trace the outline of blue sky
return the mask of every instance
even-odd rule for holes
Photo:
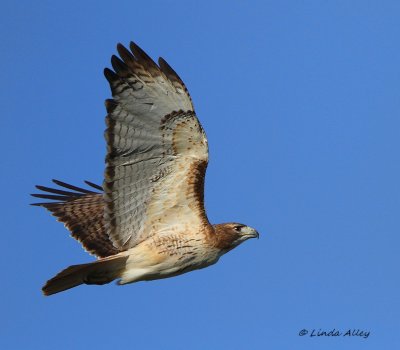
[[[399,346],[400,286],[399,280],[400,210],[400,89],[400,2],[385,1],[145,1],[81,1],[55,2],[3,1],[0,15],[1,79],[2,218],[0,345],[1,349],[107,349],[111,347],[144,349],[393,349]],[[126,44],[133,39],[154,58],[162,55],[186,82],[210,144],[210,161],[206,181],[206,208],[211,222],[240,221],[259,229],[261,240],[250,240],[221,259],[215,266],[175,278],[126,286],[81,287],[49,298],[41,296],[42,283],[67,265],[92,261],[64,228],[42,209],[28,206],[35,184],[49,185],[52,177],[78,185],[84,180],[101,183],[104,164],[104,100],[111,96],[102,72],[119,42]],[[350,328],[372,332],[369,338],[322,337],[298,336],[301,329],[334,330],[344,332]]]

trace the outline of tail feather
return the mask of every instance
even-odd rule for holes
[[[73,265],[63,270],[54,277],[48,281],[46,283],[42,289],[43,294],[47,296],[58,293],[83,284],[95,284],[100,285],[108,283],[120,277],[128,257],[126,256],[115,256],[107,258],[101,259],[95,262],[77,265]]]

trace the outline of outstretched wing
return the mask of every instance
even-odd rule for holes
[[[114,71],[106,69],[104,73],[111,86],[113,99],[106,101],[108,127],[105,133],[107,148],[106,166],[104,183],[105,217],[106,232],[117,249],[128,249],[154,235],[169,234],[173,232],[182,233],[189,230],[201,231],[208,223],[203,204],[204,178],[208,160],[208,148],[206,136],[195,114],[189,94],[183,82],[161,57],[158,65],[135,44],[130,43],[131,52],[119,44],[117,48],[121,59],[113,56],[111,61]]]
[[[32,194],[33,197],[50,200],[51,202],[34,203],[32,205],[44,207],[52,213],[59,221],[64,223],[66,228],[71,232],[71,236],[80,242],[86,251],[98,257],[105,257],[113,255],[119,252],[113,245],[109,239],[105,231],[104,220],[104,202],[101,187],[85,180],[87,184],[101,193],[67,184],[58,180],[52,180],[55,184],[61,187],[61,189],[45,187],[46,186],[35,186],[44,193],[36,194]]]

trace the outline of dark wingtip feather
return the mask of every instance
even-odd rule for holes
[[[39,185],[34,186],[39,190],[45,192],[57,194],[68,196],[73,195],[76,193],[69,191],[67,191],[56,189],[51,188]]]
[[[161,68],[162,68],[163,65],[168,67],[171,70],[173,70],[163,57],[159,57],[158,60],[158,62]]]
[[[55,179],[51,180],[58,186],[74,191],[73,192],[60,189],[57,189],[39,185],[34,186],[39,190],[45,193],[39,193],[31,194],[32,197],[43,199],[48,199],[54,201],[49,203],[48,202],[40,203],[33,203],[30,205],[37,206],[41,206],[47,208],[57,203],[70,201],[80,197],[86,194],[98,194],[98,192],[71,185]],[[84,182],[97,190],[104,191],[100,186],[95,184],[88,181]]]
[[[107,113],[109,113],[109,114],[113,112],[118,105],[118,103],[113,99],[106,99],[105,101],[105,105]]]
[[[143,58],[144,57],[149,57],[137,44],[132,41],[131,41],[129,46],[132,52],[135,56]]]
[[[77,192],[86,193],[95,193],[95,192],[72,185],[66,183],[59,180],[53,179],[52,180],[53,182],[58,185],[62,187],[70,189]]]
[[[168,64],[166,60],[161,57],[159,57],[158,62],[161,70],[171,81],[175,80],[177,81],[184,86],[184,84],[182,80],[172,67]]]
[[[114,70],[117,74],[126,74],[126,73],[128,70],[128,68],[126,64],[119,58],[115,55],[112,55],[111,59],[111,63]]]
[[[130,43],[130,48],[133,54],[138,57],[148,59],[152,61],[153,61],[148,54],[135,43],[132,40]]]
[[[85,180],[84,182],[88,185],[98,190],[103,191],[103,187],[99,185],[93,183],[89,181]]]
[[[131,41],[130,44],[130,48],[132,52],[135,57],[139,62],[141,64],[149,69],[150,69],[154,72],[152,73],[159,71],[159,67],[158,66],[149,55],[136,44],[135,43]]]
[[[67,198],[69,197],[65,196],[59,195],[41,194],[31,194],[31,196],[36,198],[47,199],[59,201],[63,201]]]
[[[129,63],[135,60],[134,56],[132,54],[126,47],[119,43],[117,45],[117,49],[118,53],[122,59],[125,63]]]
[[[110,69],[109,68],[105,68],[104,71],[104,75],[106,79],[107,79],[110,84],[115,82],[116,81],[120,80],[119,79],[118,75]]]
[[[51,210],[51,208],[59,205],[59,202],[45,202],[41,203],[32,203],[29,205],[43,207],[49,210]]]

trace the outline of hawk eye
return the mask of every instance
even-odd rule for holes
[[[238,226],[240,225],[234,227],[234,229],[235,231],[240,232],[242,227],[243,226]]]

